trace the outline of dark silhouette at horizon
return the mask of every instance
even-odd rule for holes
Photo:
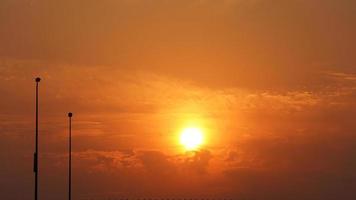
[[[71,126],[72,122],[71,121],[73,115],[70,111],[68,114],[69,120],[69,166],[68,183],[68,199],[71,200]]]
[[[34,168],[33,168],[35,175],[35,190],[34,194],[35,196],[35,200],[39,199],[38,198],[38,96],[39,90],[38,92],[39,86],[39,82],[42,80],[38,77],[35,79],[36,83],[36,117],[35,139],[35,145],[34,162]]]

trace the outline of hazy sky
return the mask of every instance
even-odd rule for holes
[[[288,199],[293,200],[347,200],[356,199],[356,57],[356,1],[349,0],[62,0],[0,0],[0,198],[8,200],[33,199],[34,177],[32,170],[34,143],[34,102],[35,76],[43,77],[40,86],[40,199],[62,200],[67,198],[67,112],[73,111],[73,200],[102,199],[124,197],[223,197],[262,200]],[[178,142],[181,129],[192,125],[199,126],[204,132],[206,142],[197,152],[186,152]]]

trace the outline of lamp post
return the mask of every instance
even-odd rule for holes
[[[35,139],[35,145],[34,162],[34,166],[33,170],[35,174],[35,200],[39,199],[38,198],[38,95],[39,83],[41,79],[38,76],[35,80],[36,84],[36,118]]]
[[[69,120],[69,167],[68,165],[69,169],[68,185],[68,199],[71,200],[71,120],[73,115],[70,111],[68,114]]]

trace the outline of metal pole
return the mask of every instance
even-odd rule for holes
[[[73,115],[72,113],[68,113],[69,121],[69,174],[68,181],[69,181],[68,188],[69,186],[68,191],[68,199],[71,200],[71,119]]]
[[[35,79],[36,83],[36,121],[35,138],[35,145],[34,162],[34,170],[33,168],[35,175],[35,200],[39,199],[38,198],[38,91],[39,83],[41,79],[38,77]]]

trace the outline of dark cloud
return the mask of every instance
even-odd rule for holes
[[[354,175],[346,174],[338,174],[333,172],[317,171],[299,171],[269,170],[247,169],[241,168],[228,171],[226,171],[226,175],[229,185],[235,185],[236,190],[229,191],[236,197],[242,197],[254,199],[301,199],[299,198],[308,199],[338,199],[341,197],[345,199],[351,199],[356,198],[351,188],[354,187],[353,183]]]
[[[199,174],[203,174],[203,175],[207,173],[207,170],[209,166],[209,162],[213,157],[210,151],[206,150],[203,150],[199,151],[193,152],[193,156],[184,159],[184,169],[192,170],[196,173]]]
[[[142,162],[144,168],[151,174],[160,178],[164,178],[161,176],[163,176],[176,173],[176,167],[173,162],[169,161],[169,157],[158,151],[145,151],[138,155],[138,159]]]

